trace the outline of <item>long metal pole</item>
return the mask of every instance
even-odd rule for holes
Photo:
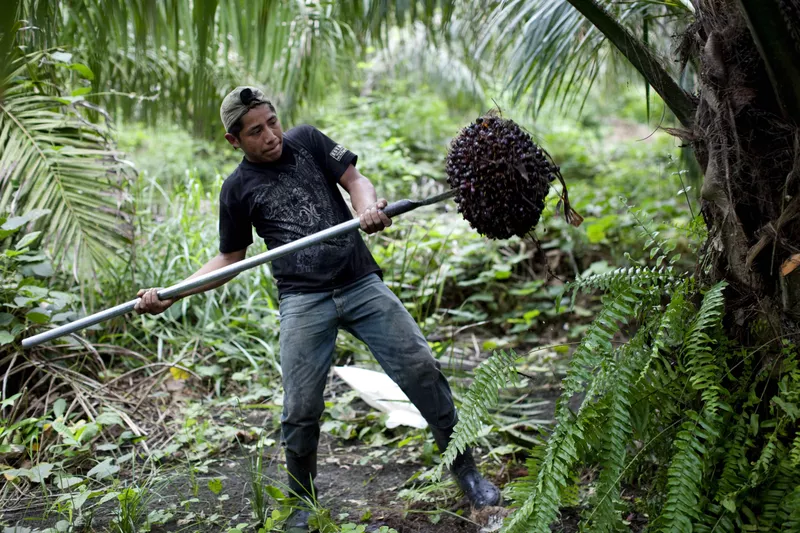
[[[360,221],[356,218],[286,244],[252,257],[195,278],[189,279],[158,291],[159,299],[170,299],[215,281],[232,277],[244,271],[341,235],[356,231],[360,228]],[[141,298],[137,298],[127,302],[22,340],[22,348],[31,348],[46,342],[75,332],[104,321],[127,313],[133,310]],[[425,205],[430,205],[446,199],[454,195],[455,191],[448,192],[420,201],[401,200],[388,205],[383,211],[390,218],[413,210]]]

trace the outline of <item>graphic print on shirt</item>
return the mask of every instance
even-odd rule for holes
[[[253,190],[254,208],[258,210],[266,223],[273,225],[281,231],[283,244],[293,241],[337,224],[339,219],[325,178],[314,162],[309,152],[299,147],[296,152],[295,169],[280,173],[267,183],[258,186]],[[326,269],[333,278],[346,263],[346,259],[354,244],[354,235],[350,233],[299,251],[280,259],[288,269],[298,273],[319,272]]]

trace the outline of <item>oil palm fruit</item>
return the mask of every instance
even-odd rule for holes
[[[534,228],[540,219],[551,182],[557,178],[564,184],[558,168],[549,158],[548,154],[533,142],[530,136],[513,121],[490,113],[477,119],[458,134],[451,143],[446,162],[446,170],[449,186],[456,191],[455,198],[460,213],[480,234],[496,239],[504,239],[515,235],[524,236]],[[566,189],[564,185],[558,208],[564,207],[567,221],[575,225],[580,223],[580,216],[570,209]]]

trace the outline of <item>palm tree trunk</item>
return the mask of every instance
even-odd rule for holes
[[[710,232],[706,247],[706,263],[698,266],[711,281],[724,279],[730,282],[727,303],[730,322],[728,329],[746,344],[800,333],[800,269],[786,276],[781,276],[781,266],[800,250],[800,134],[773,85],[767,63],[761,55],[744,10],[739,5],[740,0],[697,0],[698,18],[684,38],[683,52],[700,58],[700,99],[692,131],[681,134],[694,145],[705,175],[702,191],[703,213]],[[758,0],[776,6],[796,4],[798,0]],[[799,46],[779,52],[793,57],[796,65],[800,56]],[[800,21],[784,19],[781,24],[798,24],[792,30],[800,29]],[[761,339],[751,338],[754,330],[762,331]]]

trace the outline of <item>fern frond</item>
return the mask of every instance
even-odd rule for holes
[[[759,531],[779,531],[782,523],[786,517],[783,512],[784,504],[800,481],[800,475],[787,459],[778,464],[776,475],[768,487],[759,492],[761,507],[761,511],[758,516]]]
[[[505,533],[550,533],[549,525],[555,518],[559,507],[561,490],[566,487],[572,467],[578,460],[578,442],[583,440],[583,432],[584,426],[580,416],[571,423],[559,423],[548,441],[545,453],[534,488],[527,500],[510,518],[501,530]]]
[[[676,452],[672,459],[668,470],[667,497],[659,521],[662,525],[658,530],[662,532],[679,533],[693,530],[692,524],[700,518],[701,481],[704,471],[704,462],[702,457],[709,451],[701,440],[699,428],[707,430],[711,439],[718,436],[703,419],[712,415],[707,412],[700,414],[689,411],[687,421],[683,424],[675,439],[673,446]]]
[[[790,494],[788,494],[781,503],[780,510],[780,521],[781,527],[780,531],[783,533],[800,533],[800,484],[797,484]]]
[[[746,482],[746,472],[751,467],[747,458],[747,453],[752,444],[747,435],[749,415],[746,413],[738,418],[731,434],[726,440],[724,466],[719,481],[715,501],[722,502],[724,497],[734,492]],[[733,502],[726,504],[730,507],[734,507]]]
[[[528,473],[506,485],[506,492],[510,503],[509,507],[517,507],[523,505],[530,497],[536,488],[539,470],[544,459],[545,446],[536,446],[529,451],[530,455],[526,458],[525,465]]]
[[[635,317],[643,301],[647,301],[642,291],[633,286],[628,289],[606,297],[602,309],[573,355],[566,376],[562,382],[563,391],[557,403],[556,414],[557,425],[547,444],[535,487],[527,501],[510,518],[503,528],[504,533],[549,532],[559,508],[561,491],[567,485],[571,469],[579,459],[580,449],[586,440],[585,429],[597,414],[593,399],[604,390],[604,386],[610,382],[609,373],[612,365],[608,364],[614,353],[612,340],[622,324],[626,324]],[[588,385],[588,390],[576,416],[569,407],[569,400],[577,393],[583,390]]]
[[[686,300],[689,287],[689,281],[684,281],[675,289],[669,302],[656,327],[656,332],[651,347],[651,358],[640,372],[635,385],[640,386],[647,377],[655,381],[653,388],[664,385],[664,377],[668,380],[674,379],[674,371],[669,361],[662,361],[664,354],[672,353],[681,345],[687,331],[687,327],[690,323],[689,317],[694,309]],[[663,362],[660,368],[663,372],[649,372],[655,361]]]
[[[712,287],[705,296],[702,305],[689,330],[684,344],[683,355],[689,375],[689,381],[695,390],[700,391],[706,409],[712,415],[716,415],[720,407],[720,396],[725,392],[720,385],[720,375],[722,370],[717,363],[719,359],[711,348],[717,343],[708,332],[714,333],[720,327],[722,315],[724,308],[724,298],[722,293],[727,284],[724,280]]]
[[[597,317],[588,329],[581,343],[573,354],[567,373],[562,383],[563,390],[560,401],[562,409],[573,395],[583,390],[586,384],[594,380],[594,373],[599,367],[603,359],[613,353],[612,340],[622,324],[626,324],[635,316],[642,302],[643,291],[634,286],[604,298],[603,307]],[[591,398],[587,396],[584,403]]]
[[[691,411],[687,413],[688,420],[683,423],[673,445],[675,452],[667,472],[667,498],[657,522],[660,531],[674,533],[693,530],[693,524],[701,521],[702,482],[712,450],[719,437],[722,420],[719,412],[726,408],[722,399],[723,388],[719,385],[722,371],[711,349],[715,342],[708,332],[714,333],[720,326],[724,304],[722,293],[727,283],[721,281],[708,291],[686,337],[683,350],[689,382],[695,390],[701,391],[703,406],[701,412]]]
[[[609,291],[631,285],[643,288],[657,287],[663,289],[670,288],[679,282],[682,276],[676,272],[672,266],[650,267],[639,267],[618,268],[609,272],[589,276],[570,283],[565,286],[565,293],[572,292],[573,305],[577,293],[595,290]]]
[[[630,385],[634,370],[623,362],[620,366],[611,363],[611,373],[616,379],[605,399],[607,403],[604,421],[597,430],[603,438],[600,452],[602,469],[595,489],[597,497],[593,503],[594,510],[588,520],[588,531],[599,532],[610,532],[618,530],[622,525],[621,521],[620,478],[625,465],[628,443],[633,432],[630,408]]]
[[[785,447],[781,442],[780,438],[784,431],[785,427],[788,422],[788,418],[784,417],[776,424],[775,429],[771,433],[758,458],[752,466],[747,484],[747,488],[754,488],[761,484],[769,475],[770,472],[778,461],[785,453]]]
[[[468,390],[458,414],[459,418],[450,441],[442,457],[442,464],[449,467],[453,462],[458,454],[476,441],[483,430],[484,423],[492,419],[488,411],[497,405],[500,391],[515,382],[516,372],[514,364],[517,357],[513,351],[507,352],[494,352],[492,356],[480,364],[475,373],[475,378]],[[441,464],[436,473],[436,477],[441,476]]]

